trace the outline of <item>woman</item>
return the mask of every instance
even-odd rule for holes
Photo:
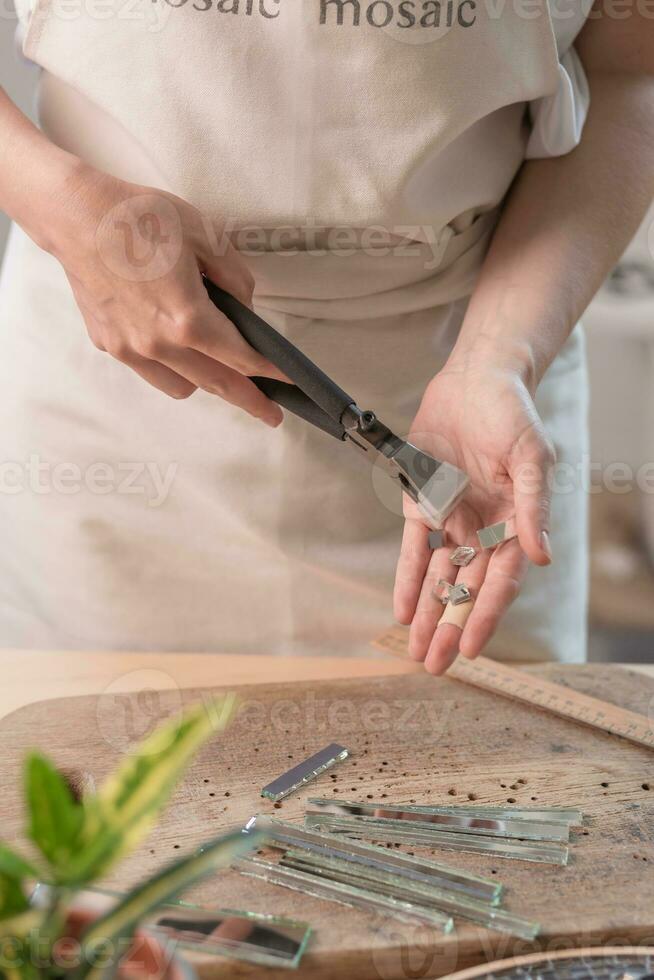
[[[472,478],[474,490],[446,527],[448,547],[431,553],[421,517],[408,506],[395,587],[395,616],[411,626],[411,653],[438,674],[457,656],[487,651],[506,658],[580,660],[585,648],[585,504],[579,468],[584,461],[586,392],[579,317],[635,230],[651,198],[654,127],[654,23],[640,7],[627,11],[537,2],[474,0],[160,0],[156,3],[39,0],[21,13],[24,54],[42,67],[39,132],[3,97],[0,109],[0,204],[16,222],[2,281],[3,548],[0,570],[2,643],[9,646],[294,652],[360,652],[388,622],[400,523],[397,501],[366,461],[295,418],[287,417],[248,380],[248,375],[280,376],[207,301],[200,274],[253,306],[390,427],[459,464]],[[442,624],[436,582],[453,578],[449,544],[474,542],[477,528],[515,514],[517,537],[460,572],[476,599],[464,630]],[[565,475],[550,504],[554,452]]]

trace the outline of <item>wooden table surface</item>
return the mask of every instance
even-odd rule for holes
[[[0,669],[3,680],[0,686],[0,718],[25,705],[50,698],[99,693],[108,690],[114,693],[151,689],[210,687],[224,685],[329,679],[403,674],[422,670],[421,666],[379,653],[371,654],[371,658],[326,657],[271,657],[263,655],[143,653],[107,652],[0,650]],[[654,663],[638,665],[624,665],[654,677]]]
[[[19,787],[21,763],[28,749],[42,745],[58,766],[99,784],[138,737],[185,702],[199,700],[215,681],[230,690],[239,681],[255,681],[244,694],[243,710],[227,731],[197,757],[161,820],[144,845],[122,863],[106,886],[122,890],[212,837],[260,812],[300,821],[310,796],[332,794],[361,801],[387,799],[399,802],[504,804],[576,806],[584,812],[584,826],[574,832],[568,868],[500,860],[494,855],[440,851],[427,855],[485,876],[495,875],[506,887],[506,908],[541,923],[540,947],[547,949],[602,943],[649,943],[654,932],[654,878],[646,870],[654,865],[654,809],[651,790],[654,758],[646,749],[453,680],[408,673],[401,660],[297,661],[258,658],[119,657],[113,662],[88,654],[48,659],[25,656],[23,682],[32,695],[50,695],[50,699],[23,707],[0,721],[0,771],[3,775],[3,836],[10,845],[23,837],[24,816]],[[311,922],[316,932],[296,979],[407,980],[407,950],[417,948],[420,954],[411,975],[446,977],[458,968],[527,951],[524,941],[458,921],[454,934],[417,930],[386,917],[321,901],[231,871],[209,877],[184,897],[208,908],[226,907],[284,914]],[[654,681],[615,666],[536,667],[537,675],[645,715],[654,698]],[[329,740],[349,746],[350,760],[320,780],[276,805],[260,798],[261,785]],[[67,662],[71,681],[82,662],[87,672],[82,683],[96,687],[95,696],[52,699]],[[212,960],[203,964],[203,980],[235,976],[231,960]],[[238,977],[259,977],[260,970],[239,965]],[[199,671],[200,689],[179,691]],[[314,674],[309,680],[291,683],[303,668]],[[170,689],[151,697],[150,690],[166,686]],[[396,676],[371,678],[385,669]],[[22,663],[18,653],[8,667]]]
[[[98,694],[108,690],[114,693],[153,689],[212,687],[224,685],[313,680],[403,674],[423,670],[420,666],[374,651],[369,658],[327,657],[273,657],[262,655],[145,653],[115,652],[0,650],[0,667],[2,679],[0,686],[0,718],[25,705],[47,699],[86,694]]]

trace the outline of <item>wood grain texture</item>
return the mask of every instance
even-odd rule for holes
[[[459,922],[452,937],[317,900],[228,871],[205,882],[187,897],[209,905],[286,914],[311,921],[317,932],[298,976],[376,978],[444,976],[483,960],[520,955],[532,949],[619,943],[654,943],[654,756],[651,751],[445,678],[406,676],[243,686],[241,714],[229,731],[206,749],[191,770],[158,829],[108,884],[123,888],[222,830],[261,812],[298,820],[310,795],[431,804],[468,802],[579,806],[588,816],[583,830],[575,835],[571,863],[567,868],[544,867],[474,855],[422,851],[451,864],[496,877],[507,885],[506,908],[542,922],[543,932],[536,946]],[[21,758],[28,747],[41,746],[64,768],[90,774],[98,781],[116,765],[126,748],[168,714],[208,693],[194,690],[124,693],[54,700],[24,707],[0,722],[0,769],[3,787],[2,836],[11,841],[19,836],[22,817],[17,791]],[[654,709],[654,681],[619,667],[535,667],[536,674],[644,714]],[[263,784],[334,739],[349,747],[352,758],[276,806],[258,795]],[[208,977],[260,975],[258,971],[225,960],[201,968]]]

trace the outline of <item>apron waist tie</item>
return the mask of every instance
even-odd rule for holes
[[[271,251],[244,255],[256,280],[255,302],[258,308],[276,313],[321,319],[354,321],[406,314],[441,306],[469,295],[472,290],[501,210],[497,208],[479,215],[466,230],[457,233],[448,225],[436,245],[406,240],[375,249]]]

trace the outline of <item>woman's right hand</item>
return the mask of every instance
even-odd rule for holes
[[[261,393],[248,376],[261,376],[289,380],[247,343],[235,327],[211,302],[203,285],[202,274],[247,305],[251,305],[254,282],[246,264],[228,241],[223,227],[183,200],[167,192],[128,183],[82,165],[57,200],[51,221],[49,249],[64,267],[93,344],[134,370],[146,381],[175,399],[186,398],[199,388],[216,395],[274,427],[283,420],[281,409]]]

